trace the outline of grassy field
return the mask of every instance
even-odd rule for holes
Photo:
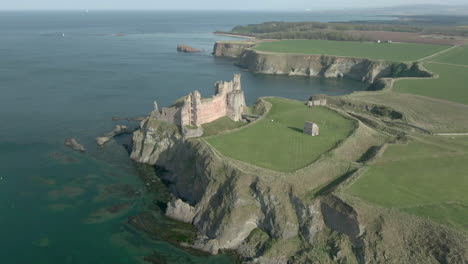
[[[267,42],[261,43],[254,48],[256,50],[269,52],[290,53],[313,54],[318,54],[353,57],[361,57],[373,59],[378,59],[390,61],[414,61],[431,55],[448,48],[450,46],[440,45],[416,44],[390,43],[356,42],[317,40],[280,40],[282,41]]]
[[[321,154],[329,150],[351,133],[355,127],[354,121],[345,118],[335,112],[324,107],[309,108],[302,102],[276,98],[265,99],[272,103],[272,108],[265,118],[253,125],[232,133],[208,138],[209,143],[226,156],[262,167],[283,172],[290,172],[304,167],[319,158]],[[306,135],[302,132],[305,121],[312,121],[320,125],[320,135],[315,137]]]
[[[442,223],[449,224],[468,231],[468,179],[467,175],[468,169],[468,137],[463,136],[452,138],[432,137],[428,136],[407,145],[391,145],[377,162],[371,165],[370,169],[345,191],[350,194],[379,205],[391,208],[398,208],[409,213],[431,218]]]
[[[429,70],[438,74],[440,78],[434,79],[406,79],[395,82],[394,87],[394,91],[398,92],[414,94],[452,101],[464,104],[468,104],[468,67],[464,67],[452,65],[432,63],[426,63],[425,67]]]
[[[245,125],[246,124],[242,122],[238,122],[234,121],[228,117],[225,116],[214,121],[209,123],[203,124],[202,127],[204,131],[203,136],[210,136],[218,134],[224,131],[234,129],[239,127],[243,125]]]
[[[462,65],[468,66],[468,48],[467,46],[463,46],[461,47],[457,47],[456,49],[449,52],[445,54],[441,54],[441,55],[436,57],[433,61],[444,63],[446,63]]]

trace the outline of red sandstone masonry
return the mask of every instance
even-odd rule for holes
[[[227,116],[235,121],[239,121],[245,105],[245,100],[243,92],[241,88],[240,74],[235,74],[233,81],[227,82],[217,82],[215,85],[215,95],[210,98],[202,98],[199,92],[195,91],[187,96],[183,101],[175,106],[168,108],[163,108],[160,113],[155,102],[155,109],[152,114],[156,116],[160,120],[182,126],[199,126],[203,124],[211,122],[222,117]]]

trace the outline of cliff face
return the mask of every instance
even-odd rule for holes
[[[237,58],[236,64],[241,67],[253,72],[265,74],[273,74],[307,76],[319,76],[329,78],[347,78],[369,83],[373,83],[377,80],[384,77],[397,77],[401,76],[422,77],[430,76],[430,73],[424,71],[413,65],[405,63],[398,63],[362,58],[342,57],[323,55],[311,55],[261,52],[249,48],[254,44],[243,44],[241,48],[238,43],[223,42],[215,44],[214,53],[215,56],[227,56]]]
[[[382,77],[390,76],[393,68],[393,64],[381,61],[374,61],[362,58],[352,58],[316,55],[283,54],[277,53],[265,53],[252,50],[246,50],[239,58],[238,65],[251,71],[266,74],[280,74],[306,76],[322,76],[328,78],[347,78],[361,81],[371,83],[375,80]]]
[[[225,42],[227,41],[219,41],[215,43],[213,53],[215,56],[222,57],[227,57],[236,58],[240,57],[244,50],[251,47],[255,45],[255,42],[237,41]]]

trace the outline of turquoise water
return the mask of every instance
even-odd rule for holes
[[[111,130],[114,125],[125,123],[131,126],[138,126],[133,122],[111,121],[114,116],[128,117],[145,115],[152,110],[154,99],[164,106],[196,89],[206,96],[212,95],[214,81],[231,79],[233,74],[240,71],[230,60],[215,58],[210,54],[214,41],[232,39],[211,34],[214,30],[228,30],[238,24],[256,23],[275,20],[290,21],[317,20],[324,21],[362,18],[302,13],[179,12],[0,12],[0,181],[0,258],[3,263],[140,263],[145,255],[155,252],[167,263],[232,263],[233,259],[226,255],[212,257],[192,255],[165,241],[176,235],[176,228],[194,232],[190,227],[179,225],[163,217],[157,204],[168,199],[167,190],[151,168],[135,164],[129,160],[125,146],[130,145],[130,138],[124,135],[101,149],[94,142],[94,138]],[[366,88],[361,83],[343,80],[259,75],[243,72],[242,79],[248,103],[253,103],[258,96],[274,95],[303,100],[313,94],[322,93],[333,95],[344,94]],[[145,234],[132,226],[128,219],[143,212],[152,214],[157,227],[152,235]],[[73,152],[62,145],[66,137],[75,137],[88,148],[85,154]],[[182,43],[190,45],[205,51],[197,54],[182,54],[175,52],[176,45]]]

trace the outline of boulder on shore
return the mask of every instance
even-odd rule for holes
[[[85,147],[81,144],[74,138],[67,138],[64,143],[65,145],[65,146],[69,147],[74,150],[78,151],[83,152],[85,151]]]
[[[166,216],[179,221],[187,223],[191,223],[192,222],[195,215],[195,208],[184,202],[180,199],[175,200],[167,203]]]
[[[186,45],[180,44],[177,46],[177,50],[178,52],[193,53],[201,52],[201,50],[197,49],[194,48]]]

